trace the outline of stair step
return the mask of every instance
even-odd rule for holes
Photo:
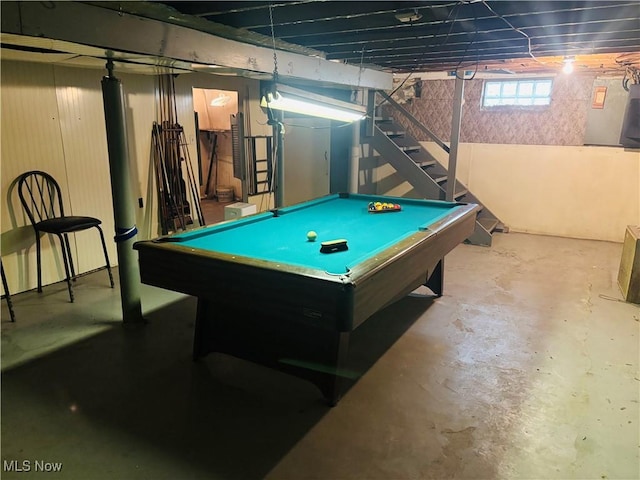
[[[406,133],[404,130],[382,130],[384,134],[391,138],[403,137]]]
[[[415,162],[419,167],[423,169],[429,167],[430,167],[436,164],[436,161],[434,160],[427,160],[425,161]]]
[[[415,145],[411,146],[400,146],[398,147],[406,153],[410,153],[413,152],[420,151],[422,147],[419,145]]]
[[[392,117],[384,114],[382,110],[376,109],[374,117],[375,125],[373,129],[374,135],[361,137],[361,142],[371,148],[382,157],[377,163],[360,161],[359,168],[363,170],[363,164],[374,166],[387,162],[393,166],[401,176],[412,185],[416,192],[428,198],[448,198],[446,185],[449,181],[449,176],[445,167],[440,165],[433,153],[423,147],[420,139],[414,137],[406,127]],[[487,207],[486,209],[468,188],[457,180],[453,180],[453,201],[478,204],[479,208],[477,220],[474,231],[467,241],[475,245],[491,245],[492,232],[499,231],[508,231],[508,226],[503,225]],[[432,132],[410,113],[383,92],[378,92],[394,107],[412,122],[420,131],[433,140],[449,154],[451,148],[438,139]],[[412,165],[406,165],[409,159],[428,176],[428,180],[415,170]]]
[[[468,193],[468,190],[465,189],[455,193],[454,196],[455,199],[458,199],[464,196]]]
[[[485,217],[483,218],[478,218],[477,221],[482,227],[490,233],[497,227],[500,222],[496,219],[491,217]]]
[[[496,227],[495,226],[495,231],[501,232],[504,233],[509,233],[509,227],[503,223],[499,221],[498,222],[498,223]]]
[[[433,180],[437,183],[443,183],[447,181],[449,176],[445,175],[443,176],[434,177]]]

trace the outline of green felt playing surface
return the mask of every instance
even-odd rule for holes
[[[460,207],[454,203],[394,198],[353,194],[348,196],[332,195],[278,210],[277,217],[272,211],[174,236],[170,239],[188,247],[259,259],[274,262],[316,269],[339,275],[347,273],[351,267],[369,258],[419,230],[423,230]],[[372,201],[390,201],[401,205],[401,211],[379,215],[368,212],[368,204]],[[346,238],[349,250],[326,254],[320,252],[321,242]],[[307,233],[312,230],[317,233],[316,242],[307,240]]]

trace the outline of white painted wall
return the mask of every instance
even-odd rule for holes
[[[457,167],[457,178],[513,231],[575,238],[622,242],[627,225],[640,225],[640,152],[616,147],[517,145],[462,143],[459,148]],[[420,143],[444,165],[448,164],[447,154],[430,141]],[[390,165],[383,165],[376,170],[376,182],[384,182],[384,178],[396,172]],[[395,188],[393,195],[408,191],[411,187],[404,183]]]
[[[106,142],[99,71],[59,69],[49,65],[12,62],[2,62],[1,116],[2,128],[1,144],[2,226],[2,258],[11,291],[22,291],[36,286],[36,260],[34,235],[20,204],[14,182],[17,176],[27,170],[40,169],[47,171],[57,179],[67,199],[65,209],[68,214],[97,216],[103,220],[106,238],[113,237],[113,221]],[[76,234],[72,246],[77,272],[85,272],[102,266],[104,261],[97,232],[88,231]],[[64,278],[64,268],[57,241],[51,242],[46,238],[43,242],[43,283],[47,284]],[[110,256],[115,260],[116,252],[114,242],[108,242]]]
[[[311,118],[293,118],[289,119],[285,117],[284,160],[285,169],[284,188],[284,205],[291,205],[323,196],[329,194],[329,174],[330,162],[331,122],[325,119]]]
[[[521,146],[473,144],[469,148],[468,187],[489,205],[496,205],[494,212],[515,231],[566,237],[622,242],[627,225],[640,225],[640,152],[626,151],[620,147],[540,146]]]

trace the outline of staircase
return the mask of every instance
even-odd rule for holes
[[[362,160],[377,160],[381,159],[393,166],[400,176],[412,186],[416,194],[427,199],[445,200],[448,178],[448,173],[444,166],[438,162],[434,156],[424,149],[416,139],[406,133],[403,127],[391,117],[376,117],[373,127],[373,135],[361,136],[362,144],[371,146],[369,150],[378,153]],[[454,191],[454,201],[479,204],[481,208],[478,215],[474,232],[466,241],[474,245],[490,246],[492,241],[492,234],[498,231],[505,232],[509,231],[488,208],[460,182],[456,180]],[[437,138],[433,133],[420,123],[399,104],[382,92],[377,92],[385,98],[388,103],[405,116],[421,131],[448,153],[450,148]]]

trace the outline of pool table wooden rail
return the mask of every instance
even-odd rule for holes
[[[355,266],[348,274],[338,275],[299,266],[191,248],[178,242],[148,241],[137,242],[134,247],[138,250],[141,274],[144,283],[214,301],[221,299],[241,305],[247,302],[266,306],[282,315],[307,318],[318,326],[340,331],[353,330],[375,312],[427,282],[444,256],[473,232],[477,206],[470,204],[445,217],[425,230],[418,231],[403,240]],[[432,289],[439,296],[443,291],[436,280]]]

